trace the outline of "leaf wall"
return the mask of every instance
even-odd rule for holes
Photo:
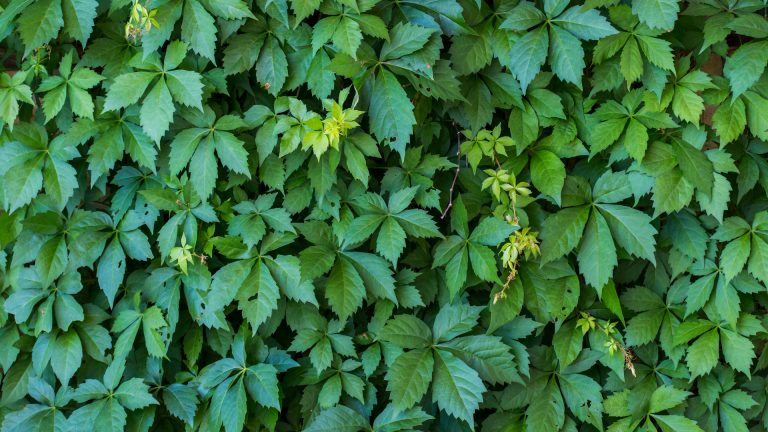
[[[767,431],[766,310],[768,303],[768,10],[764,1],[540,0],[0,0],[0,432],[63,431],[396,431]]]

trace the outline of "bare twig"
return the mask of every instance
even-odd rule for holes
[[[612,341],[619,349],[622,354],[624,359],[625,369],[629,370],[634,377],[636,377],[636,371],[634,363],[635,357],[634,352],[630,348],[626,347],[603,326],[599,322],[595,321],[596,327],[609,337]]]
[[[499,170],[502,170],[503,168],[500,162],[496,153],[494,151],[493,158],[494,156],[494,160]]]
[[[451,186],[449,190],[449,201],[447,206],[441,215],[441,219],[444,219],[453,205],[453,195],[454,191],[458,178],[460,170],[461,156],[461,152],[460,147],[461,145],[460,132],[457,132],[457,163],[455,174]]]

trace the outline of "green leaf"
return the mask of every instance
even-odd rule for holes
[[[617,245],[621,247],[629,253],[637,257],[645,259],[655,264],[655,235],[658,233],[651,223],[651,218],[644,213],[629,207],[612,204],[597,204],[600,212],[604,217],[610,229],[613,239]]]
[[[751,274],[764,283],[768,282],[768,261],[768,242],[759,234],[752,235],[752,244],[750,256],[748,263],[748,269],[750,274]]]
[[[544,21],[546,17],[533,3],[527,2],[521,2],[513,9],[509,13],[505,20],[500,26],[500,28],[515,31],[524,31]]]
[[[243,429],[247,412],[247,399],[244,385],[242,380],[237,380],[235,384],[228,389],[221,403],[221,416],[223,423],[225,432],[235,432]]]
[[[531,160],[531,175],[534,186],[542,192],[554,198],[556,203],[560,204],[560,194],[564,184],[566,175],[566,171],[564,163],[554,153],[544,150],[536,151]]]
[[[512,57],[510,61],[512,72],[520,83],[523,94],[526,94],[529,85],[539,72],[546,59],[547,53],[549,49],[549,40],[546,27],[542,26],[526,34],[516,42],[512,49]]]
[[[359,414],[355,411],[342,405],[326,409],[320,412],[307,427],[304,431],[307,432],[357,432],[369,427],[368,422]]]
[[[583,333],[580,327],[577,328],[575,320],[570,320],[561,326],[553,336],[553,346],[556,354],[560,362],[559,366],[561,370],[571,364],[578,356],[582,349]]]
[[[343,259],[338,259],[331,272],[326,283],[325,295],[331,307],[336,313],[342,321],[346,320],[349,316],[361,306],[366,294],[363,281],[351,263]]]
[[[416,428],[426,421],[432,419],[432,416],[428,415],[420,408],[415,408],[407,410],[397,410],[393,404],[389,404],[384,409],[376,418],[373,425],[373,430],[380,432],[394,432],[411,428]]]
[[[184,17],[181,35],[182,39],[189,44],[192,51],[215,62],[216,38],[217,29],[214,23],[214,19],[197,0],[190,0],[185,3],[184,8]]]
[[[572,83],[580,88],[583,71],[585,66],[584,59],[584,52],[578,39],[570,33],[557,26],[552,26],[550,32],[550,49],[551,55],[550,62],[553,71],[558,77],[564,81]]]
[[[749,377],[753,359],[755,358],[754,347],[752,343],[749,339],[730,330],[722,329],[720,333],[723,352],[723,355],[727,363],[736,370],[741,372]]]
[[[164,388],[162,396],[164,404],[172,415],[182,420],[187,424],[191,425],[194,421],[194,417],[197,409],[198,400],[196,391],[193,387],[175,383]]]
[[[388,321],[379,336],[381,340],[392,343],[402,348],[408,348],[412,349],[428,347],[432,342],[432,331],[419,319],[410,315],[399,315]]]
[[[686,179],[681,171],[677,170],[673,170],[657,178],[653,188],[654,217],[662,213],[672,213],[680,210],[688,204],[693,196],[693,185]]]
[[[597,40],[618,33],[603,16],[595,9],[585,10],[579,6],[573,6],[558,17],[552,20],[556,25],[565,29],[577,37],[582,40]]]
[[[653,414],[652,416],[660,425],[664,432],[703,432],[703,429],[700,428],[695,421],[679,415],[663,415]]]
[[[474,307],[466,305],[447,305],[442,307],[435,318],[433,325],[434,338],[436,342],[447,341],[470,331],[476,324],[479,318],[480,311],[483,307]]]
[[[589,218],[590,212],[589,207],[574,207],[560,211],[546,220],[541,235],[543,240],[541,246],[543,263],[550,262],[567,254],[573,250],[578,245],[581,240],[583,232]]]
[[[63,236],[56,236],[47,241],[41,248],[35,261],[35,265],[42,280],[41,281],[44,287],[50,286],[56,278],[58,278],[64,271],[68,262],[67,249],[67,245]]]
[[[676,388],[670,385],[664,385],[654,390],[650,397],[649,408],[648,407],[650,413],[657,413],[665,411],[675,407],[684,402],[691,394],[690,392]]]
[[[121,75],[115,78],[110,86],[105,101],[103,111],[114,111],[121,108],[124,108],[136,103],[144,93],[146,89],[157,74],[152,72],[133,72]]]
[[[241,0],[205,0],[204,3],[209,10],[215,15],[227,20],[233,20],[245,18],[251,18],[256,19],[246,3]]]
[[[250,178],[250,171],[248,165],[248,153],[244,148],[244,142],[238,139],[232,134],[228,132],[219,131],[213,134],[215,148],[217,156],[223,165],[233,171]]]
[[[386,374],[387,388],[392,398],[393,405],[400,410],[408,409],[421,400],[426,393],[432,380],[434,363],[433,352],[429,349],[419,349],[404,353],[397,357],[389,368]]]
[[[687,144],[673,140],[673,146],[680,167],[686,179],[694,186],[702,191],[706,194],[711,194],[714,181],[713,173],[714,169],[712,164],[706,156],[700,151]]]
[[[727,59],[726,63],[723,69],[724,74],[729,80],[733,94],[732,96],[734,101],[740,95],[755,84],[763,73],[768,63],[768,53],[765,52],[768,47],[768,43],[764,41],[746,43],[734,51],[731,57]]]
[[[741,99],[736,99],[730,103],[725,102],[717,107],[712,119],[713,125],[723,145],[733,141],[743,132],[747,122],[745,105]]]
[[[435,366],[432,398],[433,402],[437,403],[439,408],[452,416],[472,424],[474,412],[479,408],[479,404],[486,389],[476,372],[452,354],[438,349],[435,354]]]
[[[405,244],[406,234],[402,227],[397,223],[395,219],[391,217],[386,217],[381,225],[376,242],[376,251],[394,265],[396,265],[398,258],[402,253],[405,248]]]
[[[491,301],[489,306],[490,316],[490,322],[487,332],[492,333],[503,325],[509,322],[519,315],[522,309],[524,302],[524,292],[519,278],[514,278],[501,297],[495,297],[501,291],[501,287],[496,286],[491,294]]]
[[[142,128],[147,135],[157,143],[168,130],[172,121],[175,110],[172,97],[165,80],[161,78],[143,100],[140,116]]]
[[[738,275],[745,266],[750,255],[750,236],[744,235],[727,244],[723,249],[720,255],[720,266],[726,281],[729,281]]]
[[[216,160],[214,156],[214,144],[212,139],[209,138],[202,141],[192,157],[189,165],[189,169],[191,176],[191,182],[199,196],[206,199],[213,191],[218,174],[218,170]]]
[[[98,0],[62,0],[61,5],[64,22],[64,28],[71,37],[80,42],[84,47],[91,34],[97,14]]]
[[[140,409],[158,403],[155,399],[149,392],[149,386],[143,382],[142,378],[131,378],[120,385],[113,394],[122,406],[130,410]]]
[[[51,364],[53,370],[59,380],[62,384],[67,385],[77,370],[81,365],[83,357],[83,348],[78,334],[73,329],[57,337],[52,349]]]
[[[201,111],[203,108],[201,103],[203,90],[202,78],[199,73],[183,70],[174,70],[166,73],[165,77],[167,86],[174,100],[188,107],[195,108]]]
[[[271,94],[276,95],[282,88],[288,76],[288,63],[284,52],[278,40],[274,37],[268,37],[261,50],[261,54],[256,64],[256,78]]]
[[[663,39],[644,35],[637,35],[636,37],[639,45],[644,55],[647,57],[651,64],[655,65],[662,69],[670,71],[674,71],[674,56],[669,42]],[[685,77],[679,81],[684,83]]]
[[[331,376],[324,384],[318,396],[318,404],[324,408],[336,405],[341,397],[342,385],[340,376],[337,374]]]
[[[492,384],[507,383],[521,380],[515,369],[510,367],[514,362],[514,356],[509,352],[510,348],[502,342],[500,337],[480,335],[475,335],[457,338],[440,346],[449,351],[478,372],[482,379]]]
[[[651,28],[663,29],[669,31],[673,28],[676,21],[679,10],[679,6],[677,0],[632,0],[632,11],[639,19],[643,23],[647,25]]]
[[[413,126],[416,122],[413,112],[414,107],[395,76],[387,70],[383,70],[375,77],[371,93],[371,100],[369,110],[369,114],[371,121],[371,130],[379,141],[385,141],[387,145],[395,150],[404,158],[406,143],[413,131]]]
[[[647,128],[639,121],[631,118],[628,123],[624,136],[624,145],[628,154],[634,159],[640,162],[642,162],[646,152],[648,141],[648,137]]]
[[[362,41],[363,36],[359,24],[354,20],[348,17],[342,16],[335,27],[333,32],[332,39],[334,45],[338,47],[342,52],[346,53],[356,59],[356,53]]]
[[[389,40],[385,41],[381,49],[379,58],[383,61],[400,58],[414,53],[422,48],[428,41],[434,30],[409,23],[410,22],[400,22],[391,30]]]
[[[25,45],[24,56],[25,58],[33,51],[57,36],[58,32],[64,25],[64,16],[61,5],[61,0],[43,0],[33,2],[29,7],[25,8],[18,19],[18,26],[21,39]]]
[[[539,397],[532,399],[530,404],[526,410],[526,429],[535,432],[541,432],[558,430],[563,426],[564,422],[565,409],[563,398],[559,389],[553,380],[544,379],[544,382],[537,386],[539,389]]]
[[[280,409],[279,386],[276,369],[273,365],[267,364],[258,364],[249,367],[245,380],[246,388],[250,397],[263,406],[278,409]]]
[[[99,265],[97,271],[97,277],[100,286],[110,303],[112,304],[118,289],[123,280],[125,269],[125,264],[126,260],[124,252],[117,239],[113,239],[105,249],[103,255],[99,261]]]
[[[686,357],[686,363],[693,377],[701,376],[706,374],[712,370],[717,364],[719,359],[719,346],[720,340],[719,333],[714,330],[710,330],[693,342],[688,349],[688,353]]]
[[[627,83],[632,83],[638,80],[641,76],[643,72],[643,61],[635,38],[629,38],[621,53],[620,64],[622,74]]]
[[[506,240],[517,228],[513,225],[503,220],[493,217],[487,217],[481,221],[473,231],[469,237],[469,241],[475,243],[487,246],[496,246]]]
[[[627,343],[631,346],[637,346],[652,342],[657,335],[665,314],[663,310],[652,310],[637,315],[628,321],[626,331],[626,337]]]
[[[592,212],[586,226],[577,257],[580,272],[584,277],[586,282],[594,287],[601,287],[607,283],[617,263],[617,258],[616,251],[607,222],[600,212]]]
[[[252,329],[253,333],[257,331],[260,325],[269,319],[274,310],[278,308],[278,301],[280,297],[279,287],[266,266],[263,262],[259,262],[254,267],[251,273],[244,283],[247,288],[239,290],[237,297],[240,302],[239,306]],[[251,298],[255,295],[255,299]]]
[[[310,16],[315,10],[317,10],[321,3],[321,0],[291,0],[291,6],[295,14],[298,21],[302,21],[306,18]]]

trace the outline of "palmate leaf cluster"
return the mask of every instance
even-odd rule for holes
[[[0,432],[73,431],[465,431],[768,432],[768,19],[764,0],[280,0],[0,0]]]

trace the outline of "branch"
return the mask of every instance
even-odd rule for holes
[[[451,186],[449,190],[449,201],[447,206],[443,212],[440,218],[441,220],[444,219],[453,205],[453,195],[454,191],[458,178],[460,170],[461,157],[460,144],[461,146],[460,132],[457,132],[457,165],[454,177]]]

